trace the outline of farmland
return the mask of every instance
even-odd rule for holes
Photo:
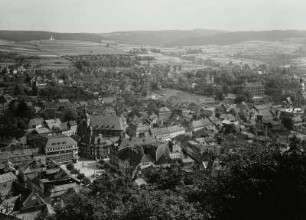
[[[91,55],[103,55],[126,54],[122,51],[111,48],[103,46],[98,43],[78,41],[62,40],[42,40],[38,41],[16,42],[0,40],[0,52],[4,52],[21,56],[25,58],[30,61],[32,66],[41,65],[47,69],[56,69],[67,68],[71,65],[71,61],[67,60],[64,56]],[[14,64],[14,59],[2,59],[0,62],[0,66],[5,66]]]

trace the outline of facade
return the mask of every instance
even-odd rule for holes
[[[142,123],[131,123],[129,126],[130,135],[134,137],[145,137],[149,135],[149,131],[150,127],[149,126]]]
[[[246,91],[250,93],[253,97],[260,97],[264,96],[264,86],[260,83],[246,83],[245,87],[244,87]]]
[[[154,128],[150,130],[152,136],[156,139],[165,141],[180,135],[185,134],[185,129],[184,127],[176,126],[175,124],[175,126],[160,128]]]
[[[126,127],[126,122],[125,118],[116,116],[115,116],[93,115],[95,116],[90,116],[87,120],[87,125],[97,132],[98,133],[103,135],[103,137],[116,137],[114,136],[121,137],[125,133]]]
[[[208,120],[210,119],[205,118],[203,119],[192,121],[191,128],[193,132],[203,129],[203,128],[208,129],[212,128],[212,123]]]
[[[65,135],[52,135],[54,136],[49,136],[46,138],[47,140],[45,148],[46,158],[49,158],[59,163],[74,161],[78,160],[79,156],[78,155],[78,147],[77,142],[70,137],[69,137]]]
[[[159,109],[158,113],[159,121],[166,121],[170,117],[172,112],[171,111],[170,109],[166,107],[163,107]]]

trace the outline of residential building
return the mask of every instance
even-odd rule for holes
[[[54,135],[46,137],[46,141],[45,150],[46,158],[49,158],[55,161],[60,163],[78,160],[79,156],[78,155],[78,146],[76,141],[70,137],[69,137],[65,135]]]
[[[151,134],[155,139],[162,140],[167,141],[165,140],[170,140],[170,139],[180,135],[185,134],[185,129],[186,128],[175,125],[175,126],[166,127],[162,128],[154,128],[150,129]]]
[[[12,172],[8,172],[0,175],[0,199],[2,199],[9,195],[11,192],[13,184],[17,179],[17,178]]]
[[[246,83],[244,87],[244,89],[248,92],[254,97],[260,97],[264,96],[264,91],[265,93],[264,86],[264,85],[258,82],[254,82],[256,83]]]

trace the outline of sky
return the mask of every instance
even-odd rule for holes
[[[288,29],[306,30],[306,0],[0,0],[0,29],[5,30],[38,30],[58,32],[80,32],[103,33],[115,31],[148,30],[175,30],[208,29],[232,31],[238,31]]]

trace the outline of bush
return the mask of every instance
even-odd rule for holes
[[[85,174],[84,173],[80,173],[77,175],[77,179],[82,180],[85,178]]]
[[[74,169],[74,164],[71,162],[69,162],[66,166],[66,167],[69,171],[73,171]]]

